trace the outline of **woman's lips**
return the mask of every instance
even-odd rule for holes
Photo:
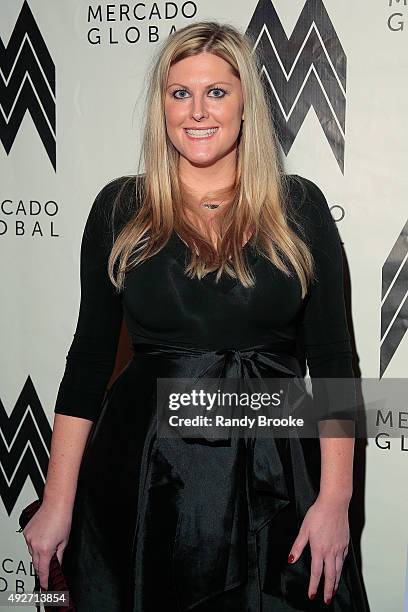
[[[184,132],[187,137],[188,138],[192,140],[199,140],[201,141],[210,139],[217,134],[218,130],[218,126],[214,132],[202,136],[198,135],[196,136],[188,134],[188,133],[184,127]],[[200,131],[205,132],[206,130],[211,128],[207,128],[205,129],[198,129],[195,131],[200,132]]]

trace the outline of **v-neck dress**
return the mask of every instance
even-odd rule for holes
[[[127,273],[123,292],[117,293],[107,275],[107,261],[114,239],[137,206],[134,185],[142,176],[116,178],[101,189],[90,210],[81,242],[81,300],[76,329],[67,356],[64,374],[59,386],[54,412],[94,421],[80,467],[69,542],[64,552],[63,568],[77,612],[177,612],[292,612],[296,610],[324,610],[364,612],[366,606],[352,542],[345,558],[339,588],[329,607],[323,602],[323,579],[313,602],[307,595],[310,573],[310,551],[307,545],[297,563],[287,564],[287,557],[305,514],[318,495],[320,471],[319,438],[222,438],[216,441],[198,437],[170,439],[157,435],[157,379],[162,378],[261,378],[292,377],[303,381],[307,364],[312,381],[318,378],[353,378],[352,353],[343,292],[343,260],[339,235],[324,195],[313,182],[297,175],[289,175],[290,201],[314,256],[317,275],[303,300],[297,275],[286,276],[256,250],[250,239],[242,249],[256,280],[255,287],[244,288],[237,279],[224,276],[217,284],[214,271],[201,280],[190,278],[183,272],[189,256],[188,248],[175,231],[161,251]],[[123,317],[131,338],[135,354],[108,390]],[[112,204],[120,188],[125,205],[111,222]]]

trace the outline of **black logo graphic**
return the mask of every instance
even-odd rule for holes
[[[52,430],[30,377],[28,376],[20,395],[10,416],[7,415],[1,400],[0,401],[0,495],[9,516],[12,512],[27,478],[31,479],[34,488],[38,496],[42,495],[48,464]]]
[[[380,360],[380,378],[382,377],[404,336],[408,327],[408,221],[407,221],[385,262],[382,269],[382,292],[381,315],[381,337]]]
[[[0,137],[7,155],[9,154],[26,111],[28,110],[55,171],[56,168],[56,112],[55,89],[55,66],[37,24],[26,0],[24,2],[7,46],[5,47],[0,37],[0,67],[3,77],[0,82]]]
[[[246,31],[251,38],[262,60],[262,77],[266,91],[270,92],[269,101],[279,139],[285,155],[288,154],[306,116],[312,105],[342,173],[344,168],[346,90],[346,56],[334,27],[321,0],[307,0],[291,35],[288,39],[271,0],[260,0]]]

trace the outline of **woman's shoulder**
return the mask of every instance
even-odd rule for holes
[[[306,233],[312,240],[317,237],[323,237],[327,231],[330,233],[336,228],[336,224],[333,218],[326,198],[322,190],[311,180],[305,177],[295,174],[287,174],[284,181],[286,186],[288,198],[287,197],[288,206],[295,216],[302,224]]]
[[[312,180],[297,174],[285,174],[284,181],[291,205],[298,210],[303,209],[305,213],[317,212],[320,210],[328,207],[326,198],[322,190]]]
[[[102,211],[109,213],[116,199],[119,197],[124,204],[128,206],[134,206],[137,201],[139,200],[140,192],[143,186],[143,181],[144,175],[121,175],[110,180],[104,184],[97,194],[95,200]]]
[[[97,226],[102,230],[109,232],[113,230],[116,235],[126,222],[137,210],[141,201],[143,185],[143,175],[121,175],[110,180],[102,186],[95,197],[89,214],[88,225]]]

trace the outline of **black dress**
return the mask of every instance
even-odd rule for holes
[[[127,274],[124,292],[117,295],[107,275],[107,261],[113,238],[127,218],[124,212],[110,225],[113,198],[123,185],[128,213],[136,207],[133,183],[125,184],[126,177],[116,179],[104,187],[93,202],[81,244],[81,298],[79,318],[53,411],[95,421],[81,463],[69,542],[64,553],[63,566],[78,612],[171,612],[193,610],[197,612],[278,612],[300,610],[326,610],[362,612],[366,610],[352,544],[345,560],[337,593],[329,607],[322,600],[322,579],[314,602],[307,595],[310,572],[310,553],[308,544],[297,563],[287,565],[287,557],[306,511],[318,494],[320,463],[318,439],[229,439],[212,443],[200,438],[170,440],[156,436],[156,378],[223,377],[304,377],[306,360],[312,377],[352,377],[350,338],[345,315],[342,274],[342,256],[339,236],[323,193],[313,182],[295,175],[288,176],[291,202],[309,240],[316,263],[317,280],[302,301],[300,284],[295,275],[289,278],[256,252],[250,241],[243,250],[256,278],[256,286],[248,289],[228,276],[215,283],[215,271],[199,281],[183,274],[189,250],[175,232],[160,252]],[[105,394],[112,372],[123,315],[134,345],[134,356]]]

